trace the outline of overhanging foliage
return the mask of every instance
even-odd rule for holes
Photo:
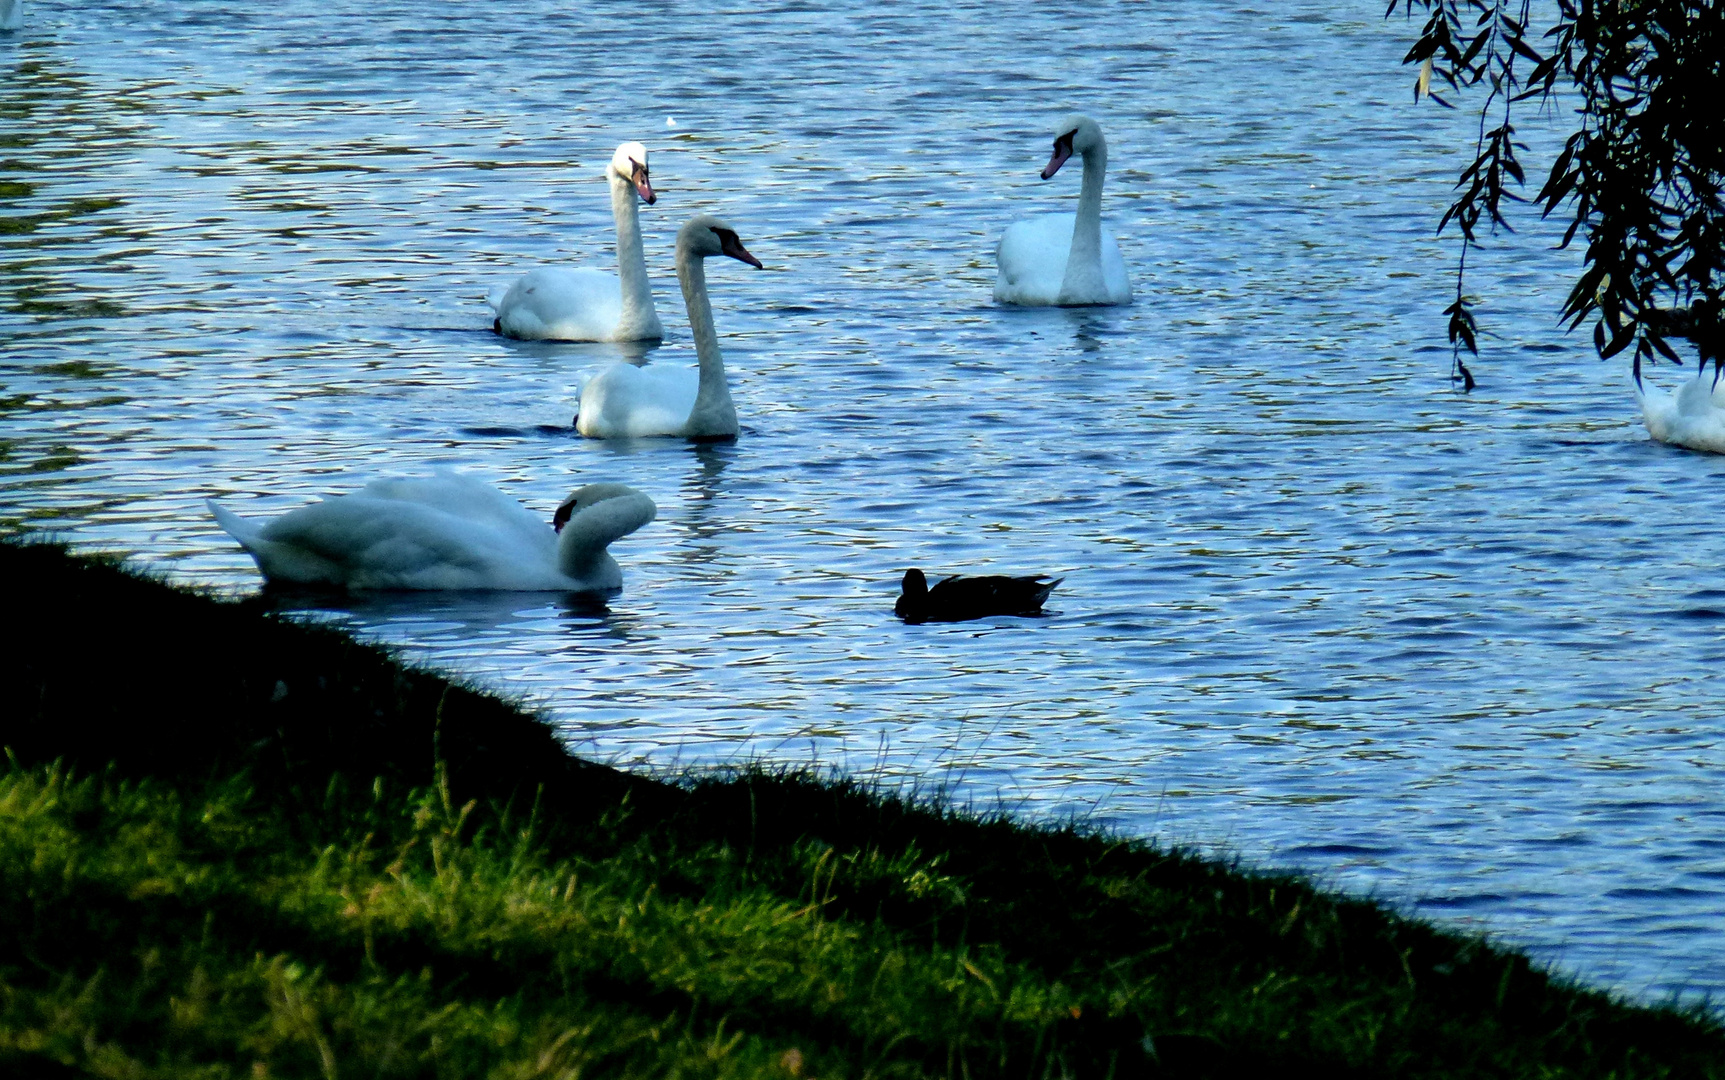
[[[1579,94],[1579,126],[1567,139],[1534,200],[1547,216],[1560,212],[1569,218],[1562,246],[1581,236],[1586,242],[1584,268],[1560,309],[1569,329],[1594,320],[1593,342],[1603,358],[1633,347],[1636,377],[1644,360],[1680,360],[1667,338],[1689,338],[1705,360],[1721,364],[1721,292],[1725,285],[1725,76],[1725,5],[1718,0],[1555,0],[1540,4],[1537,21],[1531,0],[1391,0],[1387,15],[1420,7],[1427,20],[1404,62],[1421,65],[1416,91],[1452,108],[1442,93],[1430,93],[1434,78],[1456,91],[1485,84],[1474,160],[1459,176],[1457,197],[1440,221],[1439,232],[1453,222],[1463,235],[1455,298],[1447,309],[1449,335],[1461,373],[1460,349],[1477,354],[1477,324],[1464,285],[1467,256],[1482,225],[1510,230],[1501,210],[1524,180],[1512,118],[1515,105],[1533,99],[1549,104],[1564,80]]]

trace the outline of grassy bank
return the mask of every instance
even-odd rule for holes
[[[738,775],[667,785],[573,760],[536,718],[331,631],[283,622],[248,604],[214,602],[47,548],[0,544],[14,646],[3,654],[10,770],[0,780],[0,1074],[11,1076],[213,1077],[944,1076],[1725,1076],[1725,1032],[1699,1015],[1630,1007],[1553,981],[1516,955],[1272,875],[1253,875],[1137,842],[956,815],[804,776]]]

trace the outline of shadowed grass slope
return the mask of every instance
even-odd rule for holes
[[[10,770],[0,780],[0,1075],[136,1077],[1019,1076],[1725,1076],[1725,1033],[1703,1014],[1633,1007],[1553,980],[1517,954],[1315,890],[1295,878],[1253,874],[1137,841],[957,814],[808,775],[712,774],[671,786],[571,759],[539,719],[328,630],[279,620],[253,604],[213,601],[40,545],[0,544],[14,645],[3,654]]]

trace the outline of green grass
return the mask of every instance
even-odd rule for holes
[[[0,544],[0,562],[29,633],[3,655],[10,761],[0,792],[0,1075],[148,1077],[686,1077],[1575,1076],[1725,1076],[1725,1032],[1704,1013],[1635,1007],[1549,978],[1519,955],[1276,875],[1255,874],[1135,840],[969,815],[803,774],[708,774],[670,785],[573,760],[537,718],[331,631],[277,620],[256,604],[215,602],[46,547]]]

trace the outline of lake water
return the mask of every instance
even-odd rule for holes
[[[829,766],[1030,815],[1080,815],[1133,833],[1240,854],[1524,946],[1565,973],[1647,1000],[1725,991],[1725,688],[1725,594],[1717,506],[1725,461],[1648,442],[1621,362],[1601,362],[1554,318],[1579,262],[1532,213],[1474,262],[1487,336],[1471,396],[1451,386],[1442,315],[1457,249],[1432,233],[1477,121],[1412,101],[1408,22],[1381,20],[1382,2],[829,5],[454,4],[287,0],[161,5],[27,0],[27,29],[0,42],[0,528],[46,530],[191,582],[240,593],[258,588],[256,569],[203,510],[212,495],[244,514],[278,513],[375,476],[458,466],[546,513],[578,482],[622,479],[653,495],[660,520],[615,546],[627,583],[604,610],[537,595],[376,597],[305,609],[546,708],[581,753],[655,769],[754,760]],[[621,355],[619,347],[501,341],[481,297],[540,260],[612,264],[604,163],[623,139],[646,141],[660,202],[641,213],[666,339],[652,364],[694,362],[670,259],[673,233],[695,211],[722,212],[768,269],[713,263],[710,288],[744,432],[733,445],[587,442],[571,433],[577,371]],[[1040,183],[1056,117],[1076,107],[1100,120],[1112,150],[1105,209],[1134,277],[1137,303],[1124,309],[1013,310],[991,304],[994,238],[1015,217],[1073,206],[1078,169]],[[909,628],[890,615],[907,567],[1065,575],[1045,617]],[[1566,118],[1526,109],[1530,173],[1541,173]]]

